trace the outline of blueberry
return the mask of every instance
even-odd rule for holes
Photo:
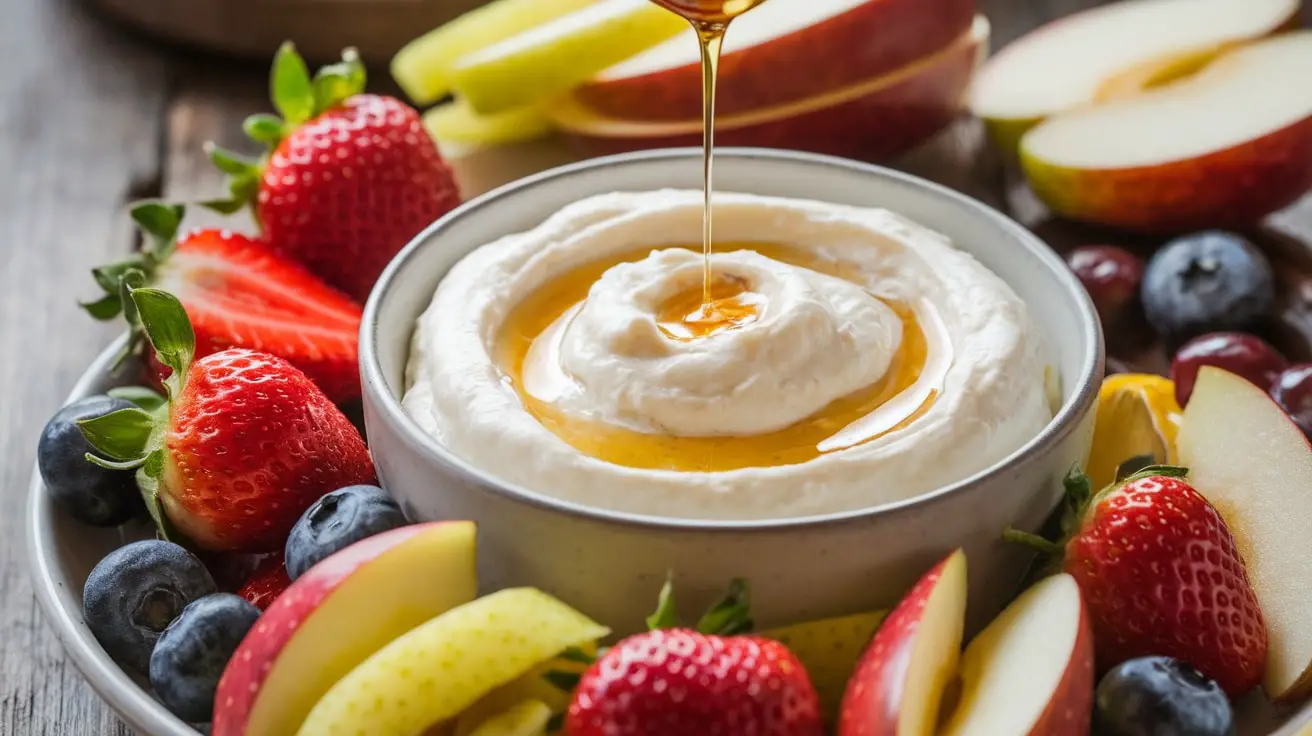
[[[216,593],[190,603],[159,637],[149,662],[149,676],[151,684],[162,703],[179,718],[191,722],[205,722],[211,720],[216,689],[228,662],[239,645],[261,614],[260,610],[240,596],[227,593]]]
[[[49,420],[40,437],[37,453],[39,472],[53,500],[76,520],[96,526],[116,526],[130,520],[143,506],[133,471],[118,471],[105,469],[86,460],[86,455],[92,448],[80,431],[76,421],[97,417],[136,405],[127,401],[102,395],[85,398],[62,408]]]
[[[161,633],[189,603],[217,591],[215,582],[200,560],[177,544],[156,540],[135,542],[114,550],[98,563],[86,580],[83,592],[83,610],[86,623],[106,651],[123,666],[146,673],[153,646]]]
[[[1167,342],[1172,351],[1185,341],[1204,333],[1218,331],[1246,331],[1271,312],[1276,301],[1272,268],[1264,255],[1251,242],[1236,234],[1220,231],[1208,231],[1175,239],[1158,251],[1147,264],[1141,287],[1141,298],[1148,321]]]
[[[397,504],[383,489],[373,486],[359,485],[346,487],[327,494],[307,509],[291,530],[285,547],[285,558],[288,575],[294,580],[321,560],[365,538],[405,525],[408,521]]]
[[[1166,657],[1146,657],[1127,661],[1110,670],[1102,679],[1097,688],[1094,715],[1095,732],[1102,736],[1233,736],[1236,731],[1232,710],[1226,695],[1219,686],[1186,663]]]

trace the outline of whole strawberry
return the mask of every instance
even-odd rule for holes
[[[295,261],[277,254],[263,242],[223,229],[198,229],[177,237],[185,209],[180,205],[148,201],[134,205],[131,214],[148,238],[143,248],[129,259],[95,269],[92,274],[105,293],[98,301],[83,305],[97,319],[127,318],[130,338],[125,355],[141,347],[145,337],[127,293],[128,287],[151,286],[170,292],[182,302],[196,336],[195,357],[201,357],[232,347],[250,348],[286,359],[311,378],[330,399],[341,404],[361,396],[357,346],[361,306],[322,281]],[[170,373],[146,351],[154,382],[158,382]]]
[[[323,494],[341,486],[375,482],[374,466],[358,430],[303,372],[277,356],[245,349],[228,349],[193,361],[195,337],[180,301],[158,289],[129,289],[130,298],[160,363],[172,369],[165,385],[169,400],[151,411],[141,408],[124,409],[80,423],[84,435],[101,456],[92,460],[109,467],[135,468],[146,504],[165,538],[189,538],[197,547],[214,551],[259,552],[277,550],[302,512]]]
[[[259,162],[249,162],[211,146],[211,159],[230,176],[231,198],[210,204],[226,212],[252,202],[268,242],[353,298],[364,302],[384,267],[403,246],[428,225],[461,203],[452,171],[424,129],[417,111],[393,97],[365,94],[365,71],[353,49],[346,50],[340,63],[321,69],[312,80],[303,60],[288,42],[276,54],[271,79],[271,97],[282,118],[265,114],[249,117],[244,126],[250,136],[269,147],[269,153]]]
[[[242,587],[236,593],[262,611],[267,609],[270,604],[289,587],[291,583],[282,554],[273,554],[262,561]]]
[[[824,732],[818,696],[801,662],[779,642],[740,633],[752,625],[746,614],[746,585],[737,580],[729,596],[704,617],[695,630],[677,626],[669,586],[663,591],[661,609],[649,620],[654,630],[628,637],[609,649],[581,676],[568,709],[565,732],[571,736],[668,736],[672,734],[730,734],[737,736],[819,736]]]
[[[1092,618],[1096,656],[1101,671],[1140,656],[1169,656],[1189,663],[1232,695],[1244,694],[1262,680],[1269,643],[1263,617],[1230,531],[1217,510],[1185,481],[1187,469],[1170,466],[1150,466],[1090,497],[1089,481],[1077,472],[1067,479],[1067,505],[1062,525],[1066,540],[1058,545],[1009,529],[1007,538],[1044,549],[1078,582]]]

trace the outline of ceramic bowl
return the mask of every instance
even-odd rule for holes
[[[1062,383],[1060,407],[1047,429],[1003,461],[952,486],[904,502],[817,517],[735,523],[646,517],[585,507],[507,483],[465,462],[424,432],[402,411],[403,377],[415,322],[448,269],[470,250],[504,235],[530,229],[566,204],[591,195],[615,191],[701,187],[701,149],[672,149],[594,159],[529,177],[475,199],[431,226],[404,250],[383,274],[366,307],[360,345],[366,426],[381,480],[414,519],[474,519],[479,525],[480,580],[489,590],[526,584],[550,591],[621,633],[640,629],[668,570],[674,573],[682,600],[693,610],[711,601],[734,576],[752,581],[753,613],[764,626],[891,606],[928,567],[957,545],[965,549],[971,570],[970,623],[986,621],[1015,590],[1030,555],[1001,541],[1000,532],[1009,524],[1036,529],[1060,497],[1060,479],[1089,449],[1097,387],[1103,374],[1103,348],[1098,318],[1080,283],[1049,248],[1014,222],[974,200],[921,179],[879,167],[805,153],[727,148],[715,153],[716,186],[723,190],[887,207],[945,234],[1012,285],[1030,307],[1050,346],[1051,363]]]

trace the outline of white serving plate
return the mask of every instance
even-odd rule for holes
[[[34,469],[30,486],[26,528],[28,550],[35,592],[48,620],[68,654],[91,686],[120,717],[144,736],[194,736],[198,730],[173,716],[154,698],[147,684],[128,675],[115,664],[99,645],[81,617],[81,592],[85,579],[97,562],[115,547],[153,535],[151,527],[138,521],[118,529],[100,529],[80,524],[60,512],[48,498],[38,472]],[[1301,710],[1277,714],[1256,694],[1238,704],[1241,721],[1240,736],[1312,736],[1312,704],[1305,705]],[[94,360],[69,394],[69,402],[103,391],[126,382],[111,375],[108,369],[125,338],[118,339]],[[137,375],[130,365],[121,372],[124,377]]]

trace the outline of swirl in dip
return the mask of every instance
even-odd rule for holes
[[[567,206],[532,231],[510,235],[472,251],[445,276],[415,330],[403,406],[418,424],[456,454],[490,474],[533,491],[595,507],[667,517],[744,520],[803,516],[864,508],[919,495],[970,476],[1007,456],[1041,431],[1052,417],[1046,397],[1044,348],[1024,304],[1002,280],[940,235],[887,210],[740,194],[716,194],[713,319],[702,314],[701,191],[664,190],[596,196]]]

